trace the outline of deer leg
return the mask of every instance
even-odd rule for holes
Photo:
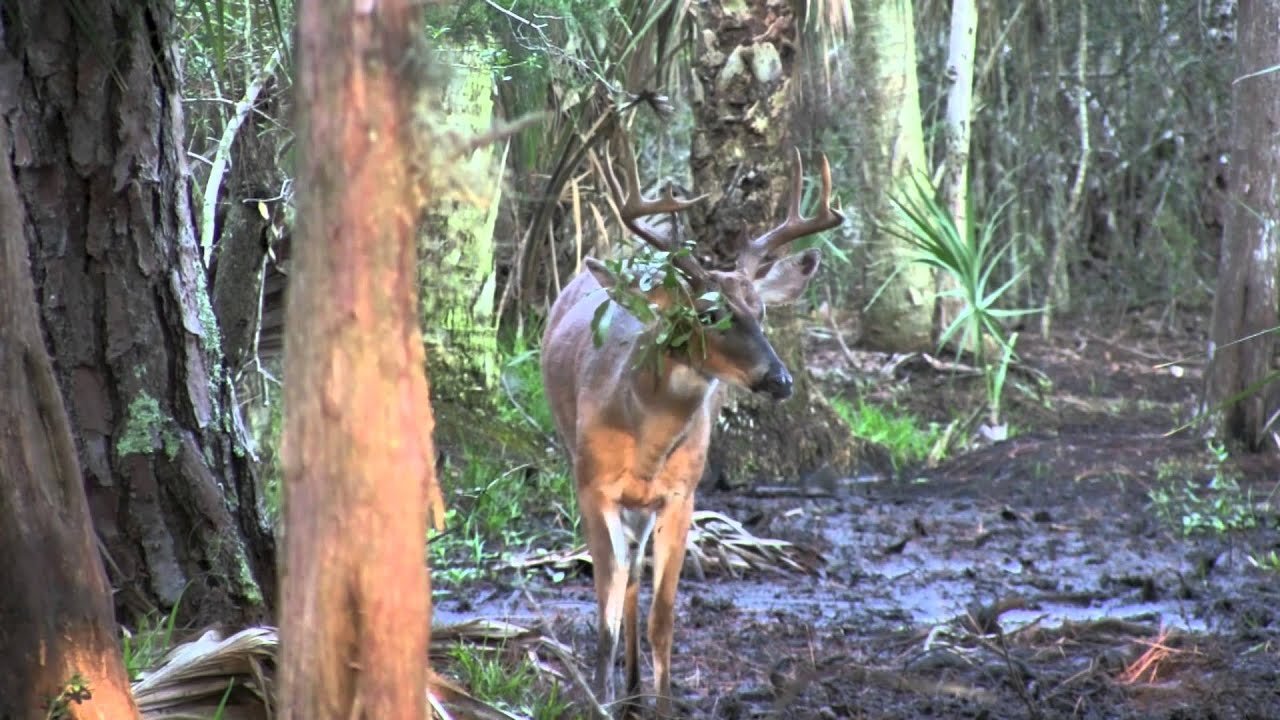
[[[601,702],[607,704],[613,702],[615,696],[614,667],[623,616],[624,600],[628,578],[628,543],[617,505],[598,497],[591,497],[591,493],[580,493],[579,502],[590,555],[592,559],[594,582],[598,607],[598,641],[595,685]]]
[[[638,636],[638,599],[641,580],[643,576],[644,561],[647,544],[655,524],[656,514],[651,512],[629,511],[623,510],[624,521],[631,529],[636,543],[630,564],[625,598],[623,622],[625,637],[624,661],[627,696],[633,698],[640,693],[640,678]]]
[[[648,625],[648,635],[652,652],[659,717],[671,717],[670,662],[677,588],[684,558],[694,499],[691,491],[687,496],[669,502],[660,512],[654,533],[653,550],[654,590]]]

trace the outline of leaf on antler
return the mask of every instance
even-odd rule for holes
[[[605,299],[600,304],[594,313],[591,326],[593,343],[596,347],[600,347],[603,343],[612,321],[614,304],[609,299]]]

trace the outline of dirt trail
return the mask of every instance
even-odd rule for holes
[[[1196,370],[1152,369],[1154,359],[1190,353],[1195,339],[1164,346],[1154,338],[1111,341],[1075,332],[1049,345],[1026,344],[1022,356],[1054,381],[1045,402],[1015,398],[1014,425],[1035,430],[950,460],[936,468],[895,478],[873,472],[826,489],[826,497],[753,497],[748,493],[705,493],[700,504],[745,521],[755,534],[804,541],[824,554],[826,566],[814,577],[789,574],[699,580],[687,571],[682,582],[673,678],[688,716],[702,718],[1280,718],[1280,575],[1248,561],[1280,546],[1273,496],[1280,468],[1272,459],[1256,458],[1218,470],[1235,478],[1259,525],[1253,529],[1183,535],[1151,502],[1152,489],[1202,487],[1214,473],[1203,440],[1188,434],[1163,436],[1190,407],[1199,382]],[[478,614],[542,621],[586,659],[594,653],[594,605],[587,576],[555,584],[535,582],[514,593],[492,593],[462,613],[447,599],[438,606],[437,622]],[[916,388],[898,397],[919,399],[914,410],[923,415],[974,399],[946,396],[968,391],[932,372],[904,368],[897,379]]]

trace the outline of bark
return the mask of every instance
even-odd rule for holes
[[[425,194],[410,165],[421,149],[413,144],[412,92],[421,86],[427,51],[411,42],[421,27],[418,5],[407,0],[355,5],[311,0],[299,6],[298,86],[299,125],[298,224],[286,322],[284,466],[285,546],[281,606],[282,718],[424,718],[431,591],[424,557],[429,503],[440,520],[432,443],[432,417],[417,310],[416,226]]]
[[[1275,30],[1280,24],[1280,0],[1240,0],[1238,7],[1238,43],[1239,73],[1233,89],[1234,112],[1229,181],[1230,195],[1220,257],[1209,350],[1211,359],[1208,397],[1212,407],[1225,402],[1220,432],[1254,449],[1261,447],[1268,437],[1267,421],[1280,405],[1280,389],[1274,381],[1252,389],[1272,373],[1277,318],[1277,225],[1280,221],[1280,74],[1268,69],[1274,64]],[[1243,392],[1243,399],[1232,399]]]
[[[703,33],[696,62],[699,92],[694,103],[695,125],[691,162],[695,189],[710,196],[690,211],[692,236],[699,239],[699,255],[711,255],[717,265],[731,264],[748,238],[777,224],[785,215],[790,190],[792,81],[797,66],[795,21],[788,6],[759,1],[731,9],[728,3],[712,2],[700,6]],[[803,349],[805,315],[794,308],[771,308],[766,331],[774,347],[795,378],[795,395],[784,404],[734,391],[725,404],[709,454],[707,472],[721,484],[741,484],[764,478],[772,480],[841,473],[851,466],[855,456],[847,427],[818,393],[805,368]],[[810,161],[810,176],[818,166]]]
[[[868,104],[848,120],[862,124],[871,139],[870,157],[850,157],[848,164],[868,164],[872,167],[857,197],[864,217],[871,218],[866,245],[865,288],[874,298],[866,311],[863,343],[869,347],[889,351],[915,351],[931,349],[935,302],[934,274],[925,266],[912,260],[915,252],[904,242],[878,229],[878,225],[895,220],[889,199],[893,193],[905,194],[913,191],[912,177],[926,173],[916,63],[912,3],[863,0],[858,7],[857,68],[869,78]]]
[[[221,363],[218,331],[210,307],[192,224],[171,0],[76,4],[22,0],[4,5],[5,111],[13,127],[12,163],[27,221],[26,230],[43,327],[71,419],[94,525],[106,549],[118,605],[139,613],[182,603],[182,617],[197,621],[254,621],[263,615],[274,584],[272,537],[258,514],[255,477],[234,438],[229,387]]]
[[[949,49],[945,78],[949,84],[946,101],[946,136],[945,172],[943,195],[953,221],[964,237],[973,237],[968,227],[970,220],[967,215],[969,180],[970,129],[973,111],[973,78],[978,16],[975,0],[955,0],[952,4]],[[963,310],[963,303],[958,297],[938,297],[938,320],[935,331],[939,336]],[[957,287],[954,277],[947,273],[940,273],[937,278],[939,294]]]
[[[66,411],[41,334],[24,233],[25,213],[17,193],[11,165],[0,163],[0,305],[7,313],[0,325],[0,488],[0,551],[6,559],[0,566],[0,640],[0,719],[47,717],[50,702],[66,710],[68,718],[125,719],[138,717],[123,664],[106,577],[93,535],[84,488]],[[60,697],[74,678],[88,688],[89,698]],[[11,128],[6,124],[0,133],[6,158],[13,152]]]
[[[265,298],[264,275],[272,265],[267,259],[268,248],[275,250],[279,259],[285,202],[281,196],[287,180],[277,160],[280,155],[282,139],[277,125],[270,119],[287,114],[280,106],[284,95],[276,81],[272,63],[259,76],[240,100],[235,110],[244,112],[242,121],[226,149],[219,147],[216,152],[229,156],[227,173],[217,189],[220,197],[213,229],[205,233],[215,244],[210,275],[211,299],[220,330],[228,366],[236,372],[259,357],[270,356],[278,352],[282,343],[282,331],[278,325],[268,330],[265,350],[259,342],[257,334],[262,326],[260,314]]]
[[[457,160],[457,173],[464,185],[463,191],[439,199],[429,212],[420,239],[423,282],[421,288],[424,337],[432,357],[432,375],[437,397],[454,402],[484,402],[496,382],[499,364],[495,315],[495,258],[494,231],[500,203],[505,152],[504,145],[488,144]],[[494,118],[492,67],[482,46],[475,44],[447,49],[443,54],[450,64],[451,75],[444,88],[442,110],[450,131],[461,137],[481,136],[491,128]]]
[[[1047,340],[1051,335],[1053,315],[1057,308],[1068,308],[1071,302],[1070,279],[1066,261],[1082,225],[1081,213],[1091,152],[1090,148],[1088,75],[1086,71],[1088,60],[1088,3],[1080,3],[1079,16],[1076,65],[1076,107],[1079,148],[1073,183],[1059,221],[1053,224],[1056,230],[1047,265],[1045,287],[1046,306],[1041,315],[1041,336]]]

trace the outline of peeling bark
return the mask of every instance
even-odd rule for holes
[[[420,6],[407,0],[385,0],[365,7],[310,0],[299,5],[298,90],[299,126],[298,227],[288,300],[285,363],[285,544],[281,604],[281,718],[423,718],[426,710],[431,589],[424,556],[429,503],[437,520],[442,520],[434,472],[433,425],[418,312],[416,225],[427,193],[415,177],[412,100],[423,83],[428,53],[412,41],[421,26]]]

